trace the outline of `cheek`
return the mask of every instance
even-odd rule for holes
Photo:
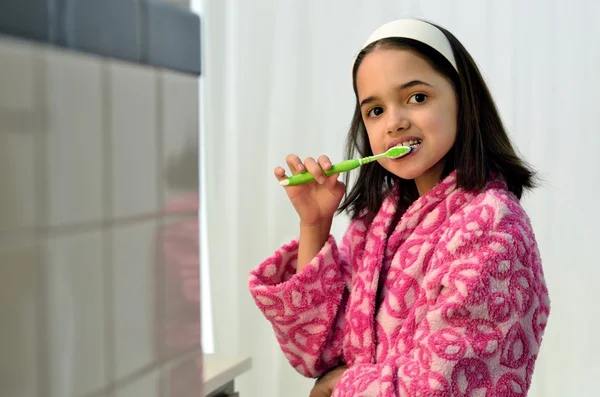
[[[370,146],[373,152],[375,153],[381,150],[380,146],[382,145],[382,135],[377,132],[378,131],[377,122],[370,122],[368,123],[364,123],[369,141]]]
[[[446,142],[451,142],[453,143],[456,137],[457,123],[456,115],[452,112],[445,109],[439,109],[439,110],[432,112],[423,120],[426,125],[424,127],[435,135],[435,139]]]
[[[451,142],[453,144],[456,138],[457,132],[457,120],[456,115],[450,114],[449,113],[446,123],[446,136],[447,140]]]

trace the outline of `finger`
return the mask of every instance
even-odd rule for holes
[[[298,156],[293,154],[291,154],[286,157],[286,162],[292,174],[294,174],[305,171],[306,168]]]
[[[325,183],[326,179],[322,169],[315,159],[311,158],[313,157],[309,157],[305,159],[304,164],[306,168],[307,171],[310,172],[318,183],[321,184]]]
[[[325,155],[321,155],[318,160],[318,163],[322,169],[327,171],[327,170],[331,169],[332,165],[332,163],[330,159],[326,156]]]
[[[278,166],[279,167],[275,167],[274,172],[275,177],[279,180],[282,180],[287,178],[285,171],[283,168]]]

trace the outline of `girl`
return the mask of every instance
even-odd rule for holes
[[[484,80],[467,51],[451,33],[435,25],[419,20],[404,19],[388,23],[375,31],[355,59],[352,72],[356,106],[348,138],[348,157],[373,155],[398,145],[414,145],[414,151],[403,159],[387,159],[361,167],[356,182],[345,197],[345,184],[322,172],[332,166],[327,157],[301,159],[291,154],[286,161],[293,174],[308,169],[318,182],[285,189],[300,218],[300,238],[280,248],[250,274],[249,287],[257,305],[272,324],[284,354],[297,371],[308,377],[320,377],[310,396],[526,396],[549,311],[549,300],[535,238],[528,218],[519,203],[524,190],[534,187],[534,173],[515,153]],[[329,232],[336,209],[350,213],[351,222],[339,246]],[[274,169],[277,179],[286,178],[283,168]]]

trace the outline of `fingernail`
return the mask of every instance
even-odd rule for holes
[[[321,184],[325,183],[326,178],[324,176],[320,176],[322,177],[319,177],[319,183]]]
[[[304,166],[301,164],[297,167],[298,171],[304,171]]]

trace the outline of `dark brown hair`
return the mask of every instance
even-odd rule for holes
[[[520,199],[525,189],[535,188],[536,181],[535,171],[519,157],[513,147],[488,88],[475,62],[461,43],[447,30],[434,25],[440,29],[448,39],[452,48],[458,69],[458,73],[446,58],[429,46],[418,41],[402,38],[385,38],[369,45],[358,54],[353,70],[353,86],[356,98],[356,104],[346,143],[346,156],[349,160],[357,155],[363,157],[373,155],[359,105],[356,81],[357,70],[365,56],[377,48],[403,49],[412,51],[424,58],[433,69],[449,79],[455,90],[458,102],[457,133],[455,144],[445,158],[445,167],[442,179],[456,169],[457,187],[470,191],[479,191],[484,188],[492,173],[499,174],[505,178],[509,190]],[[377,164],[360,167],[356,180],[339,207],[338,212],[347,212],[353,219],[365,216],[373,216],[379,209],[384,199],[392,190],[394,186],[399,185],[399,209],[406,209],[419,195],[414,181],[401,179]],[[349,186],[351,176],[346,174],[346,182]]]

